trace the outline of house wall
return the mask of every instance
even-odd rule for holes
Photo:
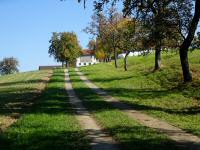
[[[99,62],[95,57],[94,55],[85,55],[87,56],[82,56],[78,58],[77,59],[76,63],[76,67],[79,67],[91,65],[99,63]]]

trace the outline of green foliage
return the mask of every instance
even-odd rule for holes
[[[87,46],[89,50],[96,50],[96,41],[94,40],[90,40]]]
[[[120,41],[120,40],[117,28],[118,22],[123,19],[123,17],[121,13],[117,12],[116,8],[115,7],[111,7],[107,12],[103,12],[98,14],[95,13],[92,17],[92,20],[89,25],[84,31],[96,37],[96,51],[100,51],[97,53],[101,53],[102,55],[102,51],[104,51],[104,59],[110,59],[113,52],[114,53],[117,51],[119,51],[118,46],[117,46]],[[99,58],[102,59],[101,57]]]
[[[130,18],[125,18],[118,22],[117,28],[118,32],[118,37],[119,35],[120,40],[118,44],[118,47],[124,51],[134,51],[138,50],[142,48],[140,43],[141,39],[141,37],[140,33],[142,32],[138,21]]]
[[[17,59],[13,57],[9,57],[11,58],[5,58],[1,61],[0,62],[0,73],[1,75],[5,75],[14,73],[18,72],[18,68],[17,68],[19,65],[19,63]]]
[[[64,62],[65,60],[66,59],[62,56],[61,51],[60,35],[60,33],[53,32],[53,34],[50,41],[49,42],[50,44],[48,54],[49,52],[49,55],[54,57],[54,59],[55,59],[59,62]]]
[[[80,69],[87,75],[87,77],[91,80],[97,85],[101,88],[105,90],[113,96],[117,98],[121,101],[130,104],[134,108],[145,112],[153,116],[169,122],[174,125],[192,133],[200,136],[200,125],[197,123],[200,122],[200,110],[199,112],[200,103],[200,51],[196,50],[189,54],[191,68],[193,75],[194,79],[193,83],[187,85],[182,82],[182,78],[181,69],[179,62],[179,55],[175,53],[163,53],[163,69],[157,72],[152,72],[154,64],[153,62],[154,58],[153,55],[144,56],[136,57],[128,57],[129,61],[128,65],[129,67],[129,71],[125,72],[120,68],[116,70],[112,67],[113,63],[101,64],[85,67]],[[123,63],[121,59],[119,65],[121,68]]]
[[[76,58],[80,56],[81,52],[81,48],[78,41],[76,34],[72,32],[65,32],[61,33],[53,33],[53,35],[50,41],[49,40],[50,44],[49,51],[50,56],[52,56],[59,62],[66,62],[66,66],[68,64],[73,64],[75,62]]]

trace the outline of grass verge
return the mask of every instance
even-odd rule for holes
[[[64,75],[63,70],[56,70],[54,73],[45,90],[41,95],[37,102],[33,107],[29,113],[24,113],[22,117],[2,134],[1,133],[0,140],[0,149],[3,150],[64,150],[68,149],[72,150],[76,150],[80,149],[81,150],[88,149],[89,147],[88,141],[85,137],[85,135],[81,129],[77,120],[74,118],[72,110],[68,102],[68,98],[64,86]]]
[[[148,149],[149,150],[169,150],[176,149],[176,148],[172,143],[165,135],[157,133],[157,132],[152,129],[143,126],[130,118],[122,112],[116,109],[115,109],[109,104],[101,99],[98,95],[93,92],[81,81],[79,77],[74,70],[70,69],[69,73],[71,78],[73,87],[76,93],[83,102],[86,108],[88,108],[100,125],[121,144],[123,149],[138,150]]]

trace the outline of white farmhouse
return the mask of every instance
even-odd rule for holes
[[[78,57],[76,63],[76,67],[86,66],[96,64],[100,62],[96,59],[96,58],[94,54],[94,51],[92,50],[84,50],[83,49],[82,54],[79,58]]]

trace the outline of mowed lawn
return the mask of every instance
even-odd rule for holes
[[[45,89],[41,94],[39,98],[37,98],[32,107],[29,108],[29,111],[23,112],[23,115],[12,125],[0,134],[0,149],[3,150],[56,150],[77,149],[75,150],[82,149],[80,150],[88,149],[89,145],[84,133],[81,129],[79,123],[75,118],[72,110],[68,102],[68,98],[64,86],[64,74],[63,70],[55,70],[53,75],[47,85]],[[28,96],[31,97],[31,95]]]
[[[40,92],[44,87],[45,86],[44,82],[46,82],[46,81],[51,74],[52,71],[34,71],[32,72],[20,73],[12,75],[1,76],[0,79],[0,130],[3,130],[10,125],[20,117],[20,114],[26,112],[30,106],[31,106],[34,101],[34,99]]]
[[[200,50],[195,50],[197,51],[189,52],[189,57],[192,74],[194,79],[193,83],[187,84],[182,83],[182,75],[180,63],[179,59],[179,55],[175,53],[167,53],[163,52],[162,57],[162,69],[159,71],[153,72],[154,62],[154,55],[143,56],[137,57],[128,57],[128,70],[126,73],[123,69],[123,60],[119,60],[119,68],[117,69],[114,68],[114,63],[103,63],[96,65],[81,68],[81,71],[91,80],[98,86],[107,91],[113,96],[117,98],[121,101],[130,104],[135,109],[143,111],[155,117],[159,118],[168,122],[187,131],[200,136],[200,68]]]

